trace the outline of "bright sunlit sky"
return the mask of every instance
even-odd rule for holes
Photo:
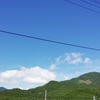
[[[100,51],[96,51],[85,49],[74,47],[67,46],[43,41],[32,39],[27,38],[3,33],[0,32],[0,87],[2,86],[8,88],[23,88],[21,89],[33,88],[45,84],[51,80],[61,81],[63,80],[67,80],[85,73],[90,72],[100,72]],[[73,44],[85,46],[96,48],[100,48],[100,13],[97,13],[77,6],[69,3],[64,0],[0,0],[0,29],[3,30],[7,31],[14,32],[21,34],[33,36],[41,38]],[[70,1],[98,11],[100,11],[100,9],[81,1],[82,0],[68,0]],[[94,4],[100,7],[100,5],[95,3],[92,4]],[[85,0],[89,2],[91,1],[87,0]]]

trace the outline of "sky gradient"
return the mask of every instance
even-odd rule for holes
[[[51,80],[55,80],[59,81],[71,79],[71,78],[76,77],[84,73],[95,71],[100,72],[100,52],[98,51],[89,50],[85,49],[57,44],[33,39],[11,35],[0,32],[0,86],[2,86],[8,88],[23,88],[21,89],[33,88],[37,86],[43,85]],[[91,47],[100,49],[100,14],[83,8],[67,2],[64,0],[20,0],[8,0],[10,1],[5,0],[1,0],[0,11],[1,12],[0,17],[0,29],[2,30],[9,31],[21,34],[33,36],[46,39],[63,42],[73,44]],[[94,6],[88,4],[79,0],[76,1],[72,0],[68,0],[70,1],[89,8],[98,11],[100,11],[100,9]],[[100,6],[99,3],[95,5]],[[90,2],[89,0],[86,1]],[[91,3],[94,4],[96,3]]]

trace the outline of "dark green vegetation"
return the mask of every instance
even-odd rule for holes
[[[92,73],[87,73],[78,77],[79,78],[75,78],[71,79],[71,82],[78,84],[81,84],[79,85],[84,84],[86,86],[95,87],[100,86],[100,73],[96,72],[90,72]]]
[[[3,87],[0,87],[0,92],[8,89],[5,88]]]
[[[93,96],[96,96],[96,99],[98,100],[100,96],[100,73],[94,72],[90,72],[92,73],[88,73],[80,76],[76,78],[74,78],[70,80],[58,82],[56,81],[51,81],[43,86],[32,89],[27,90],[23,90],[17,89],[7,90],[0,92],[0,100],[44,100],[44,95],[45,95],[44,91],[47,90],[47,100],[93,100]]]

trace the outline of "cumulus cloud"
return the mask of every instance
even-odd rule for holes
[[[82,53],[78,53],[74,52],[75,53],[66,53],[65,56],[64,62],[67,62],[69,64],[81,64],[79,63],[83,64],[81,63],[86,64],[90,64],[90,62],[92,62],[90,58],[86,57],[87,58],[84,58]]]
[[[82,62],[82,54],[80,53],[67,53],[66,52],[64,61],[66,61],[70,64],[77,64]]]
[[[60,62],[61,64],[61,57],[58,57],[55,59],[55,63],[50,65],[49,69],[52,70],[58,69],[57,68],[57,66]]]
[[[60,63],[61,57],[58,57],[54,60],[56,60],[56,64]]]
[[[55,80],[56,76],[56,74],[46,69],[43,69],[38,66],[29,68],[23,67],[19,70],[8,70],[4,72],[0,72],[0,83],[15,83],[13,84],[23,82],[31,84],[42,84],[46,83],[51,80]]]
[[[65,75],[64,80],[69,80],[69,78],[70,77],[66,76]]]
[[[52,64],[50,67],[50,70],[55,70],[56,68],[56,64]]]
[[[74,58],[79,58],[83,55],[80,53],[71,53],[70,55]]]
[[[69,64],[81,64],[79,63],[83,64],[81,63],[86,64],[90,64],[92,62],[90,58],[86,57],[84,58],[83,54],[81,53],[74,52],[70,53],[64,53],[66,54],[57,58],[56,59],[56,64],[58,64],[67,62]]]
[[[70,61],[71,59],[70,55],[68,54],[65,59],[65,61]]]
[[[85,64],[90,64],[91,62],[90,58],[85,58],[84,61]]]
[[[53,70],[57,69],[57,65],[59,65],[59,64],[67,62],[69,64],[74,64],[85,63],[85,64],[89,62],[91,60],[89,58],[85,58],[85,60],[83,62],[82,55],[83,54],[79,53],[73,52],[75,53],[67,53],[64,55],[60,56],[55,59],[55,63],[50,65],[49,69],[52,70]]]
[[[74,59],[69,61],[69,64],[77,64],[82,63],[82,58],[79,57],[79,58]]]

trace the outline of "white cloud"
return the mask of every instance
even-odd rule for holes
[[[84,58],[82,53],[78,53],[74,52],[72,53],[66,53],[65,55],[65,59],[64,57],[63,63],[66,62],[69,64],[90,64],[92,62],[90,58],[86,57]]]
[[[61,57],[58,57],[54,60],[56,60],[56,64],[60,63]]]
[[[82,54],[80,53],[66,53],[65,56],[64,62],[68,61],[66,62],[69,64],[78,64],[83,62],[82,58]]]
[[[70,54],[66,54],[66,56],[64,60],[65,61],[70,61],[71,59]]]
[[[65,75],[64,80],[69,80],[69,78],[70,77],[66,76]]]
[[[23,88],[21,87],[19,87],[17,88],[23,90]]]
[[[11,84],[15,83],[13,84],[17,83],[21,83],[22,82],[32,84],[44,84],[50,81],[51,80],[55,80],[56,76],[56,74],[48,70],[40,68],[41,67],[36,66],[36,67],[27,68],[23,67],[19,70],[8,70],[4,72],[0,72],[0,83],[13,83]]]
[[[89,64],[93,61],[89,60],[91,59],[86,57],[84,60],[84,61],[85,64]]]
[[[60,56],[55,59],[56,61],[54,65],[53,63],[50,67],[51,71],[52,69],[56,69],[57,65],[63,63],[67,62],[69,64],[76,64],[74,65],[81,64],[90,64],[92,62],[90,58],[86,57],[84,58],[83,54],[81,53],[74,52],[70,53],[65,53],[65,55]]]
[[[71,56],[74,58],[78,58],[82,56],[82,54],[81,53],[77,53],[73,52],[75,53],[71,53]]]
[[[82,58],[75,58],[77,59],[70,60],[69,63],[70,64],[77,64],[82,63]]]
[[[55,70],[56,68],[56,64],[52,64],[50,67],[50,70]]]

